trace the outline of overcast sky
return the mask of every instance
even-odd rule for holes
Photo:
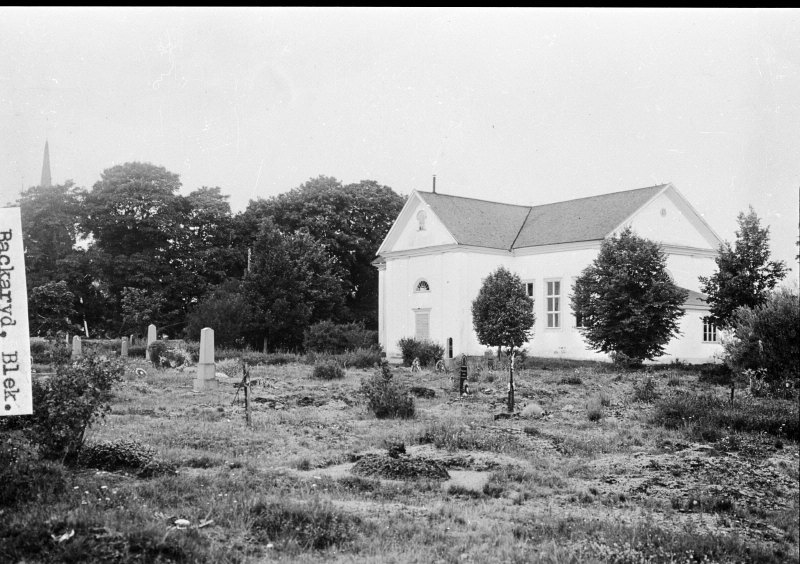
[[[771,230],[773,255],[796,267],[800,181],[800,10],[707,10],[210,8],[0,8],[0,204],[15,200],[21,188],[40,183],[44,139],[49,139],[53,182],[71,179],[88,190],[107,167],[130,161],[149,161],[181,175],[184,194],[201,186],[220,186],[237,212],[251,199],[279,194],[321,174],[349,183],[371,178],[405,195],[413,189],[429,190],[435,173],[439,192],[530,205],[672,182],[723,238],[733,241],[737,214],[751,204]]]

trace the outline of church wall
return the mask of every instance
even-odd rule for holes
[[[576,277],[597,255],[597,247],[549,253],[519,255],[472,252],[465,250],[451,250],[429,255],[387,258],[384,283],[386,298],[384,309],[387,321],[381,341],[390,360],[399,360],[400,354],[397,344],[400,338],[415,336],[415,311],[428,309],[430,313],[430,337],[446,349],[448,338],[453,338],[453,356],[483,354],[487,347],[479,344],[472,325],[471,305],[487,275],[501,265],[518,274],[523,282],[533,282],[536,318],[533,337],[526,347],[529,355],[543,357],[594,360],[606,360],[608,356],[588,349],[578,328],[570,304],[571,287]],[[689,362],[709,362],[720,349],[719,344],[702,343],[702,311],[689,309],[681,322],[682,338],[668,344],[667,353],[659,362],[671,362],[676,359]],[[668,265],[678,284],[694,290],[700,289],[694,273],[714,270],[713,258],[669,255]],[[560,328],[547,328],[546,283],[549,279],[561,281],[560,310]],[[421,293],[413,290],[420,279],[428,281],[430,291]]]

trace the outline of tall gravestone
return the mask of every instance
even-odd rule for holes
[[[148,327],[146,346],[146,360],[149,361],[151,360],[150,353],[150,344],[157,339],[157,330],[155,324],[150,324]]]
[[[127,358],[128,356],[128,338],[124,336],[121,340],[121,357],[123,358]]]
[[[72,358],[74,359],[78,358],[82,356],[82,345],[81,338],[77,335],[73,337],[72,344]]]
[[[132,335],[131,333],[129,341],[129,346],[135,346],[136,343],[135,342],[136,337],[133,333]]]
[[[193,389],[197,392],[208,389],[212,389],[216,388],[214,346],[214,331],[210,328],[205,328],[201,330],[199,357],[196,376]]]

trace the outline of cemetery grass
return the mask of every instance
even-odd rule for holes
[[[361,380],[374,370],[347,370],[341,380],[314,380],[311,366],[299,364],[255,368],[251,407],[252,427],[247,429],[242,399],[232,384],[240,377],[233,362],[219,364],[233,376],[216,390],[192,393],[193,371],[157,370],[132,360],[115,392],[111,413],[89,430],[87,444],[134,440],[154,449],[169,471],[145,479],[134,472],[48,466],[51,487],[0,511],[0,562],[798,562],[798,457],[796,401],[760,400],[759,408],[786,418],[784,427],[759,429],[705,428],[717,420],[689,411],[678,421],[662,417],[673,398],[725,396],[729,391],[699,382],[692,371],[619,372],[597,365],[523,370],[516,374],[518,410],[535,416],[494,419],[505,410],[507,373],[485,370],[470,377],[471,396],[459,398],[446,374],[394,368],[394,380],[434,390],[434,398],[416,398],[416,417],[409,419],[375,419],[358,393]],[[435,462],[446,468],[451,479],[392,480],[352,472],[354,464],[401,442],[408,458]],[[651,378],[647,394],[642,394],[644,379]],[[184,529],[174,525],[179,518],[189,522]],[[136,376],[135,367],[145,368],[147,375]]]

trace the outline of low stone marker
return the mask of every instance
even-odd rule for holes
[[[82,356],[82,345],[81,338],[77,335],[73,337],[72,344],[72,352],[71,357],[74,359],[78,358]]]
[[[199,358],[196,377],[194,382],[193,391],[198,392],[208,389],[215,389],[217,382],[215,376],[214,345],[214,331],[210,328],[205,328],[201,330]]]
[[[157,340],[157,330],[155,324],[150,324],[148,327],[146,346],[146,352],[145,356],[147,361],[151,360],[149,347],[151,343]]]
[[[128,356],[128,338],[124,336],[121,340],[121,357],[123,358],[127,358]]]

